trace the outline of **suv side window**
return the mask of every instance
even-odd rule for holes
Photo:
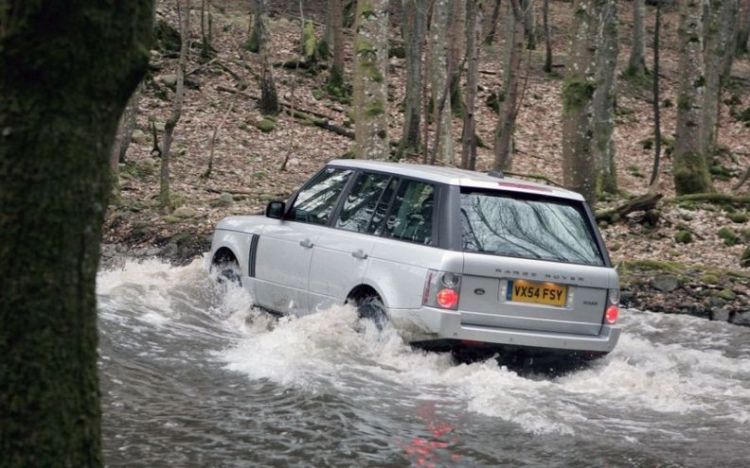
[[[294,202],[289,215],[290,220],[321,225],[326,225],[335,207],[339,196],[353,171],[351,170],[331,167],[322,171],[299,192]]]
[[[345,230],[359,232],[373,232],[369,229],[375,210],[381,206],[386,190],[390,185],[391,176],[383,174],[364,173],[358,176],[347,196],[335,226]],[[386,209],[388,201],[386,200]]]
[[[400,187],[385,225],[386,234],[393,238],[426,245],[430,245],[432,241],[432,223],[435,189],[433,185],[417,181],[404,181]]]

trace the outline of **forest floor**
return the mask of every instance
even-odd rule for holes
[[[173,45],[163,43],[152,51],[152,70],[139,103],[137,126],[125,162],[120,164],[119,191],[109,209],[104,231],[105,257],[115,251],[136,256],[160,255],[179,261],[207,250],[216,221],[228,215],[260,213],[269,200],[285,198],[328,160],[350,156],[353,140],[283,112],[269,122],[257,111],[259,56],[244,49],[250,19],[245,1],[214,2],[212,44],[216,55],[201,61],[198,11],[194,13],[185,101],[172,148],[171,181],[173,209],[166,212],[158,209],[159,160],[152,157],[152,125],[160,135],[171,110],[177,62]],[[622,266],[624,299],[633,305],[654,310],[679,311],[724,320],[750,323],[750,270],[740,268],[740,257],[750,241],[750,205],[687,202],[675,199],[671,170],[676,115],[677,59],[676,39],[678,15],[668,10],[663,23],[661,74],[662,132],[666,139],[657,191],[665,196],[657,207],[658,220],[637,211],[615,223],[600,226],[614,263]],[[544,44],[526,54],[523,100],[515,133],[514,173],[541,174],[561,183],[562,77],[572,16],[570,2],[550,2],[555,71],[551,75],[542,71]],[[297,2],[271,1],[271,31],[275,82],[282,103],[352,131],[349,105],[327,95],[324,88],[328,71],[280,66],[285,62],[298,60],[301,35],[300,14]],[[653,117],[650,80],[618,78],[615,142],[620,194],[596,205],[597,210],[614,206],[646,192],[653,162]],[[750,59],[743,57],[736,59],[729,85],[723,95],[717,144],[721,147],[711,162],[717,192],[749,196],[750,182],[737,192],[732,189],[750,163]],[[479,147],[477,170],[489,170],[493,157],[491,144],[498,115],[484,102],[502,83],[503,32],[501,20],[497,43],[483,47],[480,63],[480,90],[477,100],[478,135],[488,147]],[[400,109],[405,87],[404,59],[391,57],[389,67],[389,139],[398,141],[404,119]],[[618,70],[625,68],[631,33],[631,6],[623,5],[620,12],[620,49]],[[318,36],[322,35],[325,0],[304,2],[305,16],[315,21]],[[170,3],[160,1],[156,18],[177,27],[177,15]],[[217,129],[212,173],[205,178],[213,132]],[[460,149],[461,118],[457,116],[452,123],[456,149]],[[393,38],[400,38],[397,15],[393,17]],[[653,31],[653,14],[647,15],[647,35]],[[351,50],[347,51],[347,73],[351,76]]]

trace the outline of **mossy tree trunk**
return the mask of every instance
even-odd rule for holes
[[[571,39],[568,65],[562,91],[563,103],[563,162],[563,178],[565,186],[572,190],[579,192],[592,204],[596,199],[597,162],[591,147],[593,132],[592,128],[593,98],[597,86],[596,73],[596,56],[599,45],[598,34],[602,9],[605,3],[599,0],[575,0],[573,7],[575,25]]]
[[[264,7],[259,3],[263,0],[251,0],[251,11],[252,17],[249,26],[249,31],[248,38],[245,43],[245,49],[251,52],[255,53],[259,52],[260,41],[259,36],[261,27],[260,23],[262,19],[260,12]]]
[[[400,146],[400,153],[418,153],[420,145],[420,129],[422,106],[422,68],[423,46],[426,31],[428,0],[403,0],[404,23],[406,56],[406,92],[404,100],[404,124]]]
[[[703,106],[703,119],[701,124],[702,134],[702,151],[706,158],[710,159],[713,154],[716,144],[716,133],[722,84],[728,79],[734,52],[733,48],[736,37],[736,31],[738,8],[738,0],[708,0],[708,13],[705,17],[706,24],[703,29],[704,39],[705,92]]]
[[[449,0],[435,0],[433,6],[432,19],[430,27],[430,51],[431,97],[433,112],[433,121],[436,126],[436,132],[440,132],[440,138],[431,155],[431,163],[438,161],[444,164],[451,164],[453,160],[453,147],[451,118],[452,116],[450,99],[445,98],[449,90],[449,77],[448,62],[449,58],[447,37],[448,31],[448,19],[450,8]]]
[[[388,20],[388,0],[358,0],[355,21],[356,34],[354,47],[355,63],[354,92],[356,156],[361,159],[387,159],[390,155],[387,131],[387,78],[388,40],[389,25]]]
[[[642,76],[646,74],[645,57],[645,24],[644,20],[645,16],[645,0],[634,0],[632,3],[632,17],[633,21],[632,40],[631,48],[627,67],[625,73],[629,76]]]
[[[261,98],[259,102],[259,108],[262,113],[266,115],[276,115],[280,110],[280,106],[275,85],[270,57],[272,53],[268,23],[267,0],[255,0],[256,6],[256,16],[255,27],[261,64],[261,74],[260,78]]]
[[[593,95],[593,112],[592,116],[593,144],[592,148],[593,156],[597,163],[599,182],[597,186],[597,190],[613,194],[617,192],[617,177],[615,159],[615,149],[612,137],[615,123],[614,118],[615,99],[616,91],[615,72],[618,54],[617,15],[617,2],[613,0],[603,2],[599,31],[599,46],[596,59],[596,88]]]
[[[507,62],[503,77],[504,81],[504,95],[495,132],[495,145],[494,149],[495,157],[493,167],[498,170],[511,170],[513,153],[512,146],[512,141],[518,109],[518,93],[521,63],[525,33],[524,13],[518,0],[509,0],[508,27],[506,44],[507,52]]]
[[[705,90],[705,81],[703,63],[703,26],[702,21],[703,5],[700,0],[679,0],[680,19],[678,32],[679,48],[679,80],[677,104],[677,123],[673,167],[673,173],[675,188],[678,194],[709,192],[713,190],[706,157],[702,150],[702,107]]]
[[[0,329],[0,465],[7,467],[56,466],[83,467],[102,466],[99,393],[97,371],[97,336],[95,283],[104,213],[110,194],[110,156],[118,121],[129,98],[146,71],[152,31],[153,7],[151,0],[108,2],[81,0],[77,2],[8,0],[0,2],[0,157]]]
[[[479,71],[479,56],[482,40],[482,30],[484,1],[471,1],[467,3],[466,26],[466,53],[468,64],[465,97],[466,97],[462,140],[462,160],[460,165],[464,168],[474,170],[476,163],[476,150],[477,144],[475,136],[476,132],[475,104],[478,85]]]
[[[187,64],[187,56],[190,38],[190,26],[191,0],[177,0],[180,25],[181,44],[177,72],[177,78],[175,92],[172,105],[172,112],[165,125],[162,147],[160,170],[160,181],[159,204],[163,210],[171,210],[170,171],[171,149],[175,129],[181,117],[184,95],[184,80]]]

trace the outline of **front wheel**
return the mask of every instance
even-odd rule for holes
[[[217,272],[217,281],[221,284],[230,284],[238,286],[241,286],[241,271],[237,262],[231,261],[230,262],[214,263],[211,268],[212,270]]]
[[[384,304],[380,298],[376,296],[371,296],[364,298],[357,301],[357,311],[360,319],[371,321],[379,331],[382,331],[388,322],[388,317],[386,313]]]

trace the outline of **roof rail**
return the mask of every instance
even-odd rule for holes
[[[502,178],[500,179],[504,178],[504,174],[502,171],[497,170],[493,170],[486,172],[486,174],[491,177]]]
[[[513,177],[525,178],[546,183],[548,185],[568,190],[565,186],[556,182],[545,176],[536,174],[528,174],[512,172],[507,172],[507,174]]]

